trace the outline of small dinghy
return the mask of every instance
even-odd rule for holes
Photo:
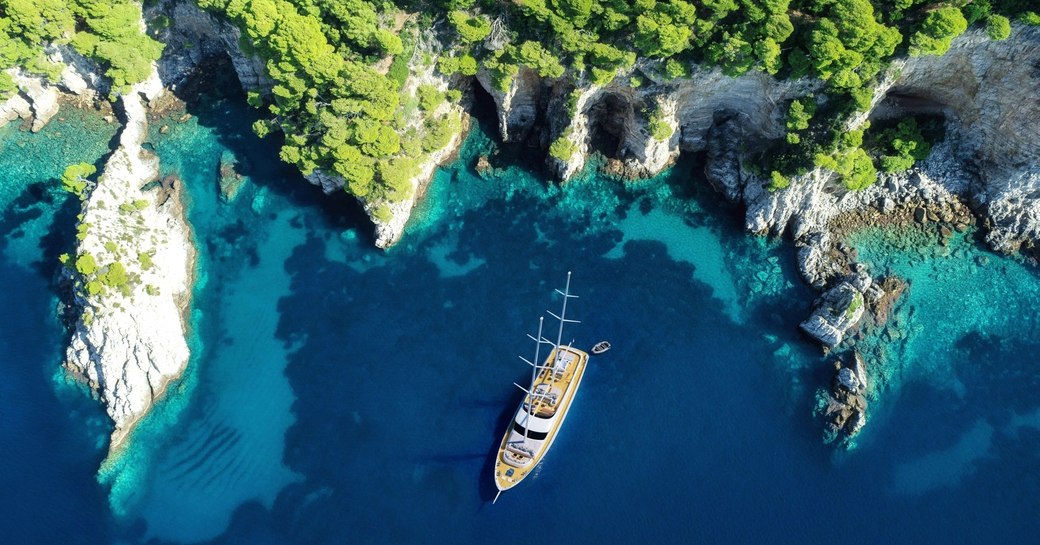
[[[611,348],[611,344],[607,341],[600,341],[591,348],[591,353],[596,355],[601,354],[607,351]]]

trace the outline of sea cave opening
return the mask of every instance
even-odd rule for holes
[[[620,149],[626,123],[633,117],[633,108],[631,102],[624,96],[609,92],[588,110],[588,115],[590,122],[590,147],[591,151],[600,153],[608,158],[620,159]]]

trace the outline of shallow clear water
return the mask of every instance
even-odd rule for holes
[[[986,254],[970,240],[957,242],[950,257],[916,250],[938,248],[927,240],[894,250],[900,232],[865,233],[855,241],[866,261],[911,279],[911,289],[897,312],[912,340],[867,338],[874,367],[886,379],[872,406],[870,423],[854,451],[837,453],[822,444],[811,414],[814,390],[830,378],[829,362],[796,332],[814,296],[798,279],[790,247],[745,235],[738,213],[705,188],[694,160],[683,160],[666,176],[625,186],[593,175],[557,188],[523,165],[524,149],[505,149],[491,161],[502,170],[486,181],[471,170],[477,156],[493,149],[485,128],[472,132],[457,162],[438,173],[402,244],[385,253],[370,248],[370,229],[345,196],[325,197],[276,160],[273,145],[248,135],[252,113],[234,96],[191,104],[192,120],[154,122],[152,141],[166,171],[180,174],[190,195],[189,213],[201,251],[192,322],[193,358],[185,378],[142,424],[124,455],[94,476],[103,454],[103,413],[85,396],[52,380],[65,336],[54,317],[55,287],[49,272],[75,217],[60,196],[31,205],[58,218],[22,237],[51,249],[23,263],[5,253],[4,281],[20,283],[2,320],[4,360],[12,377],[0,397],[3,433],[14,460],[36,472],[3,470],[4,528],[28,543],[67,540],[172,543],[489,542],[534,522],[540,539],[617,542],[753,541],[958,542],[1029,540],[1040,527],[1040,403],[1032,399],[1040,374],[1028,360],[1035,352],[1037,272],[1006,258]],[[526,338],[568,270],[574,271],[574,315],[583,321],[567,333],[581,347],[609,338],[615,349],[594,359],[563,433],[538,472],[492,507],[491,457],[520,398],[512,383],[525,377]],[[217,198],[217,160],[229,149],[250,179],[232,204]],[[30,224],[10,201],[4,203],[5,234]],[[3,134],[4,160],[19,161],[9,142],[42,138],[10,131]],[[77,522],[75,533],[33,523],[50,519]],[[16,195],[33,180],[22,175],[4,186]]]

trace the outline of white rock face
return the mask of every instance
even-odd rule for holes
[[[104,72],[97,63],[85,57],[68,45],[51,44],[44,47],[50,61],[57,64],[63,64],[64,68],[61,73],[59,85],[67,92],[83,97],[94,97],[99,93],[105,94],[109,92],[110,83],[100,75]]]
[[[500,93],[491,88],[487,76],[477,77],[497,101],[503,139],[513,141],[512,135],[531,129],[539,115],[530,109],[545,101],[548,143],[564,135],[578,151],[566,160],[547,158],[551,172],[564,181],[583,169],[595,130],[606,130],[619,140],[616,156],[630,175],[653,175],[669,165],[679,151],[709,151],[706,169],[712,184],[730,199],[741,200],[747,205],[746,227],[753,232],[780,234],[792,226],[795,239],[826,229],[828,222],[838,214],[868,206],[891,207],[910,198],[934,202],[963,197],[982,204],[992,226],[986,238],[995,249],[1015,251],[1023,241],[1040,242],[1040,94],[1035,93],[1040,81],[1040,29],[1015,24],[1010,39],[994,42],[981,30],[972,30],[955,40],[950,52],[940,57],[928,56],[898,60],[876,89],[871,110],[849,121],[850,130],[870,119],[884,119],[922,112],[946,115],[946,140],[915,170],[893,176],[882,175],[878,183],[866,191],[850,192],[828,172],[819,169],[795,179],[789,188],[775,192],[765,191],[762,180],[741,168],[742,149],[752,148],[761,141],[783,137],[786,102],[821,90],[821,83],[810,80],[780,81],[757,71],[732,79],[716,69],[697,69],[690,77],[670,82],[659,81],[634,89],[628,86],[624,74],[605,87],[578,87],[576,108],[566,108],[574,83],[567,80],[544,81],[529,73],[516,78],[509,93]],[[664,144],[649,137],[648,113],[662,107],[665,121],[676,130]]]
[[[915,57],[900,61],[876,92],[873,110],[852,122],[853,127],[865,120],[897,117],[919,111],[946,115],[946,139],[932,151],[927,160],[910,171],[894,175],[881,175],[879,182],[864,191],[847,191],[829,172],[817,170],[796,179],[790,188],[775,192],[764,191],[761,181],[749,175],[739,180],[747,210],[746,224],[749,231],[780,233],[791,225],[795,239],[826,228],[829,221],[838,214],[869,206],[891,206],[900,201],[940,202],[963,197],[986,205],[983,211],[993,222],[986,239],[996,250],[1015,251],[1023,240],[1040,241],[1040,133],[1040,98],[1035,91],[1040,79],[1034,67],[1040,60],[1040,30],[1017,25],[1010,39],[999,42],[991,40],[980,31],[972,31],[957,39],[948,54],[940,57]]]
[[[58,112],[60,95],[58,89],[46,82],[43,78],[28,75],[17,69],[8,69],[7,73],[12,76],[19,91],[0,105],[0,126],[19,118],[31,122],[31,128],[33,132],[39,131]]]
[[[504,142],[520,142],[528,135],[537,120],[540,107],[542,84],[541,79],[535,71],[523,66],[512,81],[508,92],[503,92],[494,87],[490,74],[483,69],[477,74],[477,78],[495,101],[497,108],[500,135]]]
[[[20,94],[15,94],[9,98],[0,105],[0,127],[16,119],[23,119],[27,120],[32,118],[33,112],[31,104]],[[14,73],[13,69],[7,73]]]
[[[813,314],[800,326],[804,331],[830,349],[843,341],[847,334],[858,325],[865,312],[864,295],[863,291],[869,286],[869,277],[866,278],[867,286],[858,285],[852,281],[843,281],[823,294],[816,302]]]
[[[83,204],[83,216],[79,229],[86,234],[78,244],[74,261],[90,255],[99,269],[86,275],[73,272],[76,282],[76,304],[83,310],[66,354],[66,369],[83,378],[102,401],[115,426],[109,449],[115,450],[170,383],[182,373],[189,359],[185,320],[190,298],[195,252],[178,194],[165,194],[157,189],[141,189],[158,176],[158,159],[140,146],[147,133],[146,111],[142,98],[153,98],[163,89],[154,70],[152,77],[119,100],[128,120],[119,137],[120,146],[108,159],[98,181]],[[127,280],[123,286],[106,285],[104,278],[116,261],[124,266]],[[70,270],[76,269],[70,259]]]

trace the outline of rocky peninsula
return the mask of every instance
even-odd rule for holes
[[[158,183],[158,158],[141,146],[147,134],[146,101],[155,99],[164,91],[157,73],[119,98],[116,105],[123,120],[118,147],[107,160],[95,186],[84,196],[76,253],[68,262],[79,318],[75,323],[64,366],[74,375],[84,380],[103,402],[114,426],[109,450],[117,450],[139,420],[187,366],[190,352],[186,341],[195,252],[191,232],[185,218],[179,187]]]

